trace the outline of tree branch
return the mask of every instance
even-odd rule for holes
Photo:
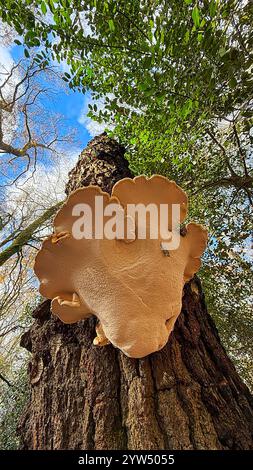
[[[0,372],[0,379],[4,382],[10,387],[12,387],[12,384],[8,381],[10,380],[6,379]]]
[[[249,176],[248,171],[246,164],[245,157],[242,149],[241,146],[240,140],[238,134],[235,123],[233,123],[233,129],[235,137],[239,152],[240,156],[241,156],[244,168],[245,175],[248,176]]]
[[[214,134],[208,129],[206,129],[207,134],[211,137],[211,138],[221,150],[224,156],[225,161],[230,172],[233,177],[237,177],[238,176],[233,169],[227,156],[226,151],[223,145],[219,142]]]
[[[47,210],[18,235],[14,241],[4,250],[0,254],[0,267],[10,258],[15,254],[19,252],[24,245],[30,240],[34,232],[47,220],[53,215],[62,204],[62,201],[53,206]]]

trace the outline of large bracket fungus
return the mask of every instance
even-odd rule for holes
[[[73,192],[55,217],[54,224],[54,234],[45,240],[35,260],[35,272],[40,281],[40,293],[47,298],[52,299],[52,312],[66,323],[73,323],[94,315],[98,318],[97,333],[94,344],[103,346],[109,342],[120,349],[129,357],[140,358],[159,350],[166,344],[181,309],[182,292],[184,284],[191,279],[201,266],[200,258],[206,246],[207,240],[207,231],[200,225],[193,223],[187,225],[178,247],[170,251],[165,248],[163,239],[159,236],[155,239],[148,233],[146,239],[139,239],[138,234],[138,225],[144,223],[140,216],[137,220],[126,215],[127,204],[143,204],[168,205],[168,229],[172,231],[172,214],[173,205],[180,206],[180,222],[184,222],[187,212],[187,195],[174,182],[156,174],[149,178],[140,176],[133,179],[125,178],[114,185],[111,196],[95,186],[89,186]],[[122,211],[130,224],[130,236],[124,232],[121,238],[111,239],[93,236],[96,231],[96,221],[92,220],[92,237],[76,239],[73,235],[73,225],[81,219],[76,209],[83,203],[89,205],[94,213],[97,195],[103,198],[104,213],[100,227],[104,227],[111,217],[106,209],[112,203]]]

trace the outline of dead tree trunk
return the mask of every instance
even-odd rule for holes
[[[112,346],[97,348],[93,346],[95,318],[72,325],[65,325],[51,315],[49,300],[42,303],[34,312],[35,321],[30,330],[23,335],[21,344],[32,353],[29,370],[31,386],[31,397],[20,421],[19,432],[23,449],[236,449],[253,449],[253,401],[248,389],[240,378],[222,346],[215,326],[207,311],[204,297],[199,279],[195,278],[185,286],[182,311],[167,345],[161,351],[140,360],[130,359]],[[109,193],[115,181],[131,175],[124,157],[123,148],[103,134],[92,141],[81,155],[76,167],[72,170],[67,188],[67,194],[82,185],[97,184]]]

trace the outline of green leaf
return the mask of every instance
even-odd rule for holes
[[[184,0],[184,2],[188,5],[190,5],[191,4],[193,0]]]
[[[20,45],[22,44],[19,40],[15,39],[14,42],[15,44]]]
[[[42,1],[41,4],[41,10],[44,15],[47,13],[47,9],[46,5],[44,1]]]
[[[228,52],[224,47],[223,47],[221,47],[218,52],[221,58],[222,57]]]
[[[192,17],[195,27],[198,28],[200,24],[200,17],[199,10],[197,6],[196,4],[192,11]]]
[[[86,69],[86,73],[89,78],[91,78],[93,75],[93,71],[91,67],[87,67]]]
[[[150,56],[145,56],[143,62],[143,66],[145,69],[149,69],[151,65],[152,61],[152,57]]]
[[[209,6],[209,12],[211,17],[214,17],[216,13],[216,7],[217,9],[216,2],[215,0],[212,0]]]
[[[231,88],[235,88],[237,85],[237,81],[235,77],[231,77],[229,81],[229,84]]]
[[[163,44],[164,44],[165,34],[165,30],[163,29],[161,29],[160,36],[160,43]]]
[[[30,55],[27,49],[24,49],[24,54],[27,59],[28,57],[29,59]]]
[[[140,84],[139,82],[139,87],[140,91],[144,91],[148,88],[148,84],[145,82],[141,82]]]
[[[183,43],[184,44],[188,44],[190,38],[190,34],[189,30],[187,30],[184,36]]]
[[[109,28],[111,32],[114,32],[115,31],[115,27],[114,22],[112,19],[109,19],[108,22]]]

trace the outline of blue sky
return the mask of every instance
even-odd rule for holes
[[[83,148],[87,145],[87,143],[92,137],[87,130],[84,125],[79,122],[79,120],[83,113],[83,109],[86,101],[86,97],[82,94],[76,91],[69,89],[67,94],[60,90],[58,94],[55,97],[54,101],[48,100],[44,100],[45,108],[51,109],[53,105],[54,112],[62,114],[66,119],[70,126],[76,128],[79,142]],[[15,46],[11,48],[11,55],[15,62],[24,57],[23,48],[22,46]],[[62,66],[61,65],[58,65],[58,67],[61,72]]]
[[[67,170],[70,170],[69,165],[73,167],[80,153],[91,139],[103,131],[105,126],[95,122],[86,116],[88,109],[88,105],[91,101],[91,95],[88,91],[85,95],[73,90],[69,89],[65,82],[60,80],[53,82],[46,82],[47,78],[44,75],[39,82],[53,90],[53,94],[43,95],[43,108],[49,115],[59,114],[63,117],[64,127],[75,131],[75,137],[71,144],[59,143],[57,149],[61,155],[67,154],[68,158],[66,174],[67,179]],[[13,64],[24,58],[24,51],[23,46],[19,46],[12,42],[3,43],[0,36],[0,69],[10,70]],[[25,162],[21,160],[15,162],[16,167],[15,172],[11,165],[4,169],[4,173],[7,178],[3,177],[3,173],[0,173],[0,187],[4,185],[7,181],[10,182],[16,177],[15,173],[21,173]],[[13,123],[12,130],[13,135],[12,140],[14,146],[20,145],[19,141],[16,140],[20,134],[20,130],[18,126],[18,119]],[[39,159],[39,163],[48,167],[53,164],[50,153]],[[61,64],[53,64],[61,75],[68,69],[65,63]],[[14,41],[16,34],[10,39]]]

